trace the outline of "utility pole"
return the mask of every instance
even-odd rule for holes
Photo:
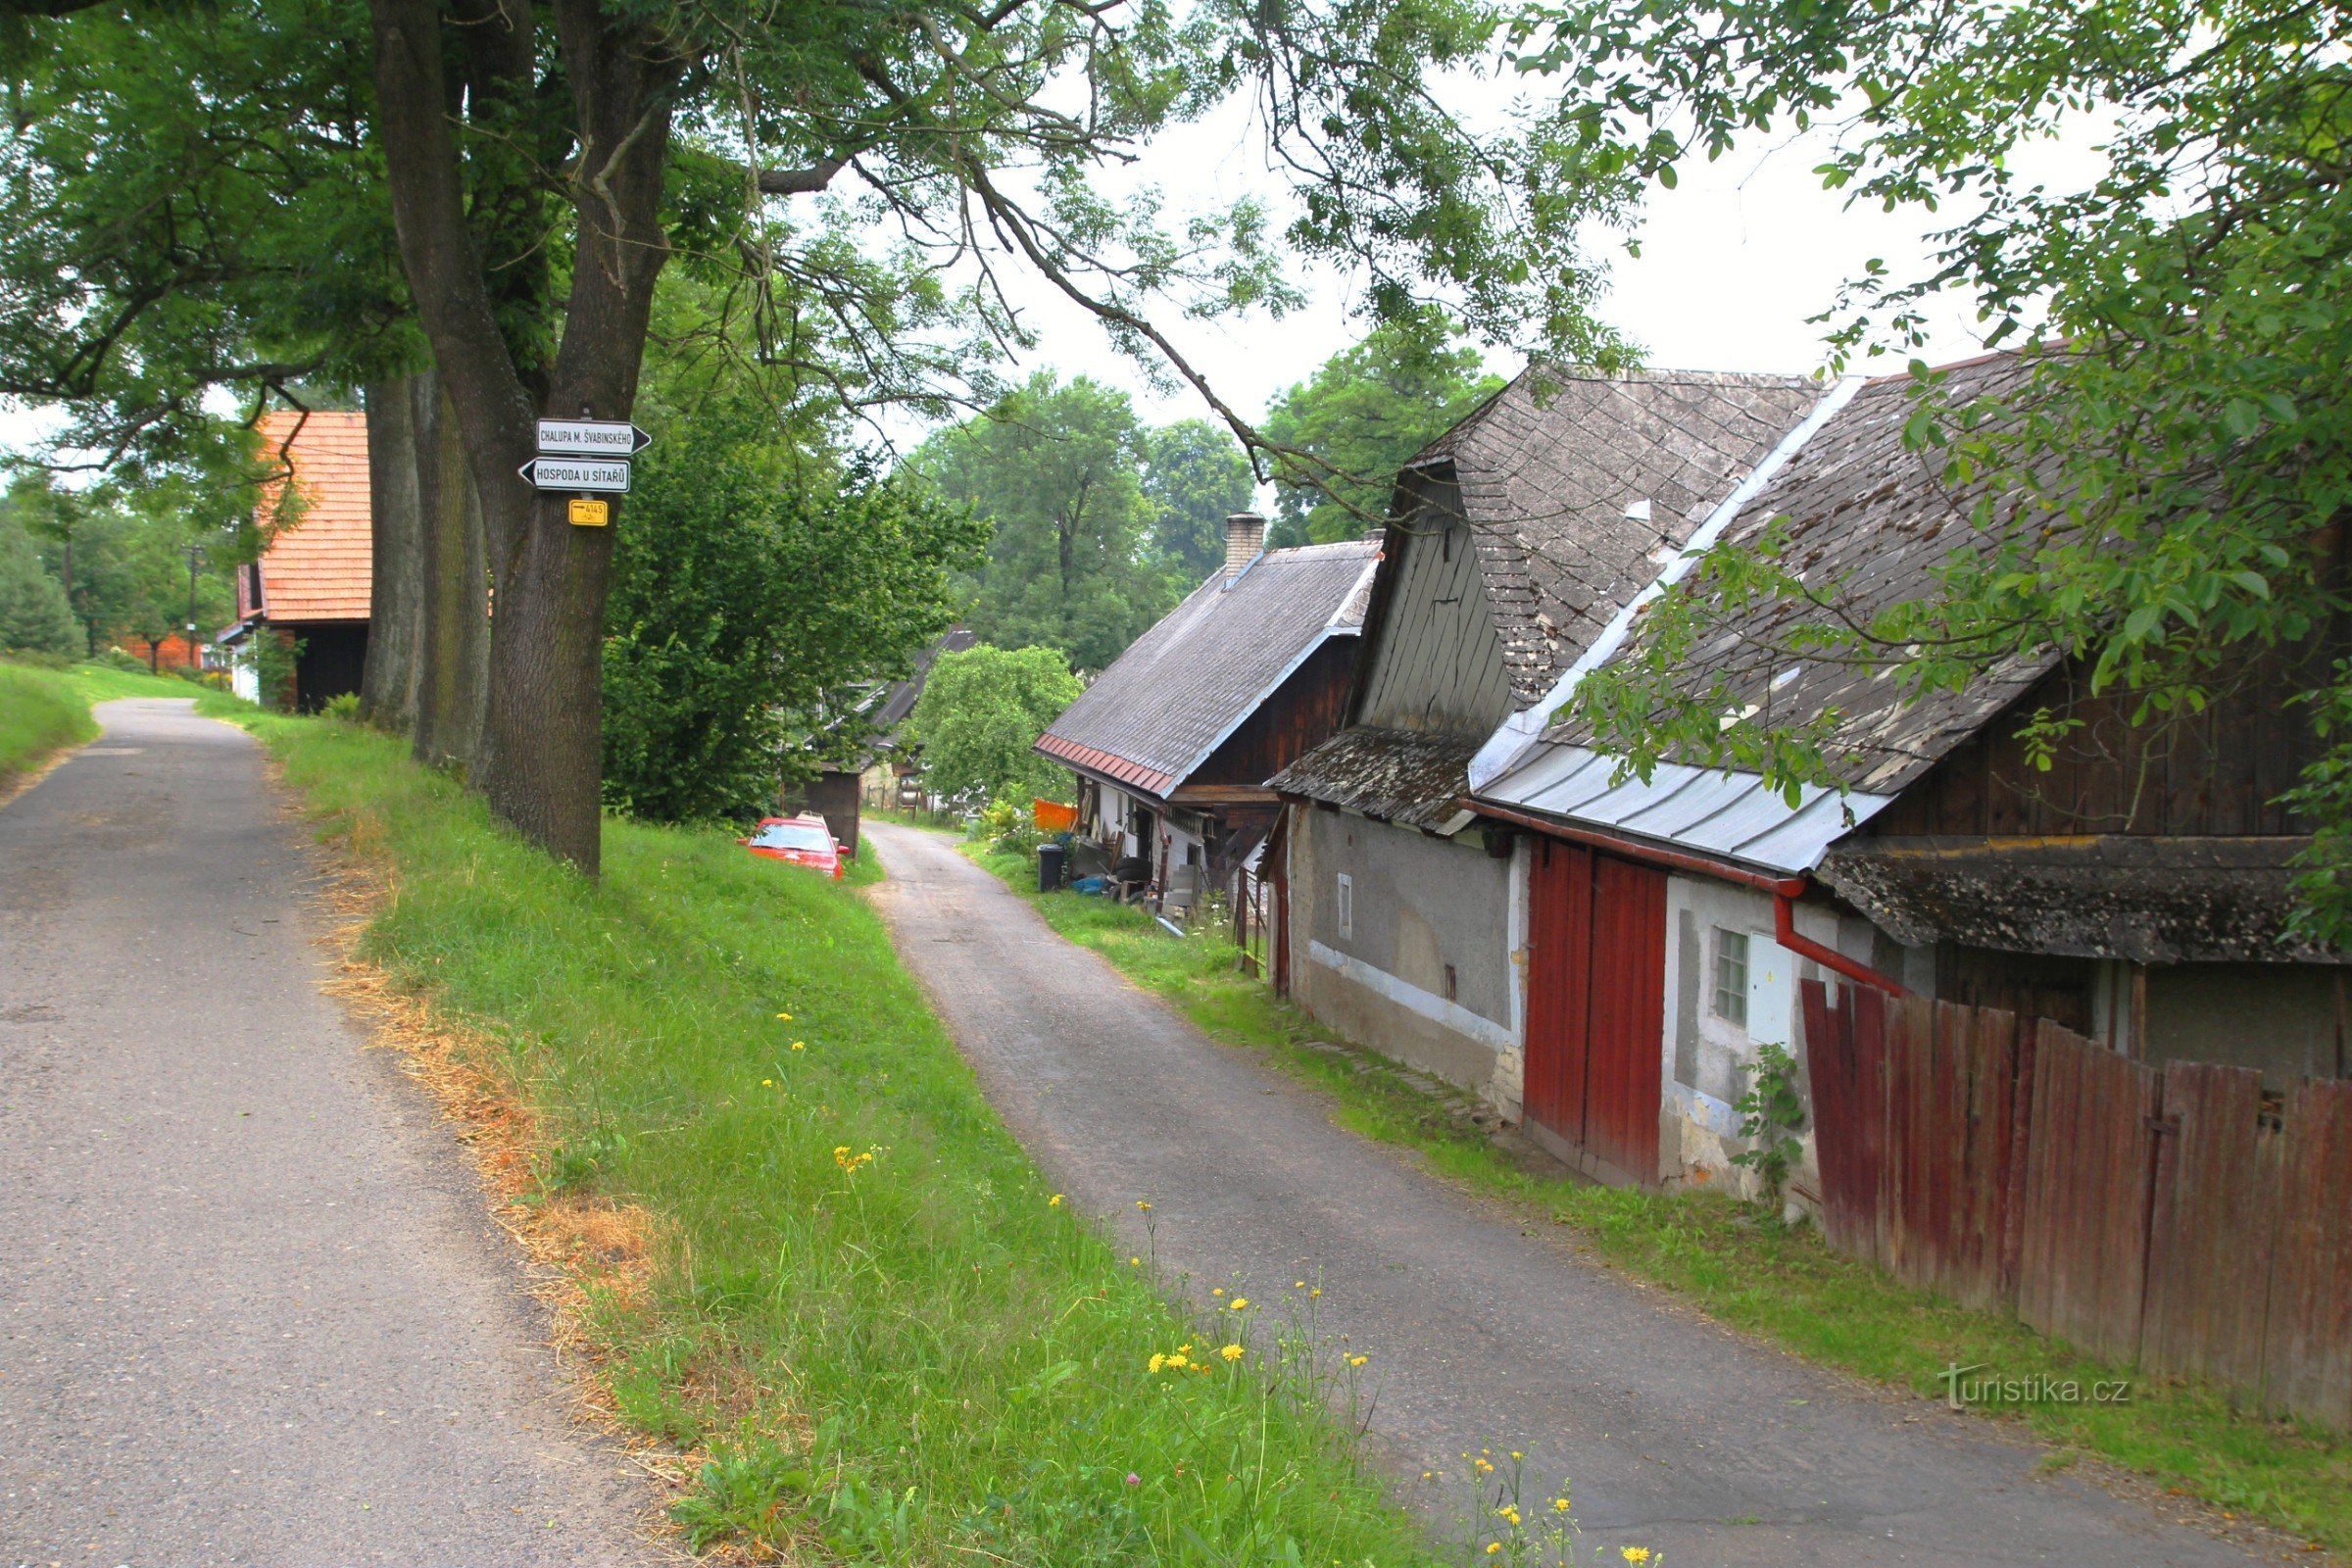
[[[191,543],[187,548],[189,574],[189,595],[185,632],[188,648],[189,666],[193,671],[201,668],[197,651],[197,595],[198,573],[206,559],[203,546],[199,543]]]

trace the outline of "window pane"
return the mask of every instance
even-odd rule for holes
[[[1714,933],[1715,951],[1713,1008],[1716,1015],[1743,1029],[1747,1021],[1748,962],[1748,934],[1717,928]]]

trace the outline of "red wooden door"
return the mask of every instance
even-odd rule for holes
[[[1570,844],[1540,838],[1530,878],[1530,940],[1524,1099],[1527,1117],[1617,1173],[1647,1184],[1657,1179],[1662,1048],[1666,875],[1660,871]]]

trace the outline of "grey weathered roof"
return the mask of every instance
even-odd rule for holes
[[[1464,517],[1473,529],[1512,688],[1522,705],[1540,700],[1623,605],[1644,586],[1733,488],[1823,396],[1823,386],[1804,377],[1679,371],[1529,370],[1415,457],[1409,470],[1450,466]]]
[[[1049,728],[1037,747],[1048,756],[1105,771],[1163,797],[1193,771],[1327,637],[1360,632],[1366,587],[1379,547],[1370,539],[1264,553],[1228,588],[1220,571],[1130,646]]]
[[[1751,544],[1776,521],[1787,528],[1790,544],[1785,561],[1851,621],[1864,621],[1893,604],[1926,599],[1937,591],[1934,573],[1959,552],[1980,547],[1968,518],[1980,487],[1948,482],[1942,456],[1906,446],[1904,425],[1917,407],[1918,382],[1905,374],[1868,382],[1741,508],[1722,537],[1728,545]],[[1820,607],[1770,597],[1744,612],[1725,618],[1683,667],[1684,689],[1698,692],[1723,674],[1734,703],[1766,723],[1778,712],[1805,717],[1834,709],[1838,716],[1824,753],[1838,775],[1856,790],[1891,797],[1987,722],[2055,662],[2056,653],[2008,659],[1961,690],[1906,701],[1889,665],[1869,666],[1829,659],[1759,664],[1754,651],[1779,646],[1792,623],[1823,619]],[[2032,371],[2014,356],[2002,355],[1948,368],[1941,395],[1953,405],[2015,391]],[[1587,733],[1572,722],[1546,732],[1546,742],[1582,742]]]
[[[1466,767],[1479,740],[1443,733],[1361,727],[1338,733],[1277,774],[1270,784],[1277,790],[1336,805],[1371,817],[1410,826],[1437,827],[1456,814],[1456,801],[1467,790]]]
[[[1885,930],[1912,946],[1947,941],[2001,951],[2059,954],[2143,962],[2343,959],[2294,932],[2293,858],[2311,842],[2300,838],[2135,838],[2119,836],[1995,842],[1927,838],[1861,838],[1834,849],[1819,866],[1821,878]]]

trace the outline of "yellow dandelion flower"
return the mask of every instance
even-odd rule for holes
[[[836,1146],[833,1152],[837,1159],[844,1157],[850,1152],[850,1146]]]
[[[773,1088],[773,1079],[763,1079],[761,1082],[761,1087],[766,1088]]]
[[[1148,1365],[1151,1373],[1156,1375],[1162,1370],[1166,1363],[1167,1357],[1160,1353],[1155,1352],[1150,1358]]]
[[[1236,1296],[1229,1304],[1229,1309],[1235,1311],[1245,1310],[1250,1306],[1249,1298]]]
[[[1314,1288],[1309,1292],[1310,1298],[1318,1298],[1324,1293],[1319,1286]]]
[[[1243,1347],[1238,1344],[1229,1344],[1221,1348],[1219,1354],[1228,1362],[1236,1362],[1243,1358],[1245,1351]]]
[[[1348,1357],[1348,1364],[1351,1367],[1360,1367],[1368,1362],[1368,1356],[1361,1354],[1356,1354]]]
[[[1294,1289],[1305,1289],[1305,1282],[1301,1280],[1294,1283]]]
[[[1148,1200],[1138,1200],[1136,1202],[1136,1206],[1139,1211],[1149,1212],[1152,1206]]]
[[[1514,1460],[1524,1460],[1524,1453],[1518,1450],[1511,1450],[1510,1457]]]
[[[1131,1266],[1140,1267],[1140,1256],[1131,1255],[1130,1260]]]
[[[1495,1511],[1496,1515],[1512,1525],[1517,1526],[1522,1522],[1520,1513],[1515,1505],[1507,1505]]]
[[[1063,1200],[1063,1195],[1057,1193],[1052,1196],[1049,1200],[1049,1206],[1055,1207],[1060,1206]]]
[[[1179,1347],[1178,1355],[1187,1354],[1193,1347],[1189,1343]]]
[[[1551,1504],[1552,1510],[1556,1513],[1567,1513],[1571,1506],[1568,1497],[1554,1497]]]
[[[1500,1552],[1501,1547],[1499,1543],[1490,1543],[1486,1549],[1489,1554],[1495,1554]]]
[[[1226,1294],[1223,1287],[1212,1288],[1212,1296],[1218,1297],[1222,1297]]]
[[[1643,1564],[1650,1560],[1652,1553],[1649,1548],[1641,1546],[1628,1546],[1621,1548],[1621,1556],[1626,1563],[1634,1565]]]
[[[805,1042],[796,1040],[790,1044],[790,1050],[794,1052],[803,1052],[806,1048]]]

